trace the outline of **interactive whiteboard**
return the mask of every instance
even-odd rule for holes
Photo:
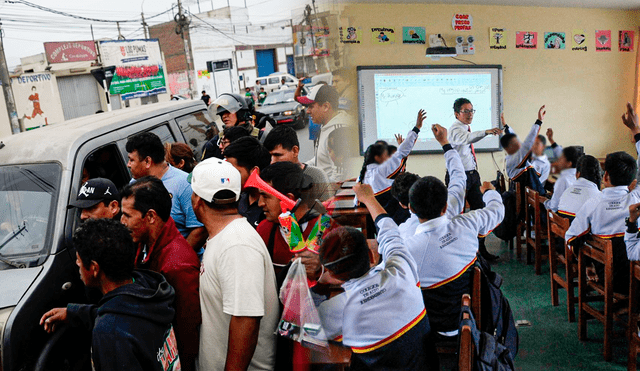
[[[360,150],[362,155],[367,147],[378,140],[385,140],[390,144],[397,145],[393,134],[400,134],[404,137],[415,124],[418,111],[423,108],[427,113],[427,118],[412,153],[438,153],[443,151],[431,133],[431,125],[437,123],[448,129],[455,120],[453,104],[456,99],[463,97],[471,101],[476,111],[471,126],[471,131],[476,131],[499,127],[502,101],[501,97],[502,67],[498,65],[470,66],[361,66],[357,68],[358,76],[360,132]],[[500,151],[499,136],[488,136],[473,145],[476,151]]]

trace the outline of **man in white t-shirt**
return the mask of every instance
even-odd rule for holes
[[[209,233],[200,273],[200,302],[202,313],[202,323],[200,331],[200,347],[198,365],[198,370],[273,370],[275,363],[276,328],[279,317],[279,308],[276,281],[271,259],[263,240],[247,220],[239,214],[237,209],[241,188],[241,175],[229,162],[213,158],[202,162],[195,167],[189,178],[193,191],[192,202],[194,211]]]

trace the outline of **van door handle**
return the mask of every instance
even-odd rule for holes
[[[67,282],[62,285],[62,289],[63,291],[67,291],[72,288],[72,284],[71,282]]]

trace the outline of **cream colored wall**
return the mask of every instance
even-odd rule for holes
[[[402,26],[425,26],[427,35],[441,32],[450,46],[455,45],[455,36],[470,34],[476,37],[476,55],[461,57],[479,64],[501,64],[504,69],[503,98],[507,123],[521,135],[525,135],[536,118],[538,108],[543,104],[547,104],[547,115],[543,129],[554,128],[556,141],[564,145],[584,145],[587,153],[600,157],[615,150],[625,150],[635,155],[628,131],[622,126],[620,116],[625,111],[625,102],[634,100],[636,65],[636,53],[617,52],[618,30],[636,30],[636,49],[640,22],[640,11],[620,11],[596,9],[544,8],[504,6],[410,4],[354,4],[345,6],[341,15],[341,25],[362,27],[364,39],[361,45],[345,45],[342,49],[355,81],[355,65],[438,65],[463,63],[447,57],[435,62],[425,56],[426,46],[403,45],[401,41]],[[443,157],[439,155],[414,155],[408,160],[408,170],[423,175],[431,174],[442,177],[445,170]],[[371,42],[367,27],[396,27],[398,33],[396,45],[378,46]],[[538,31],[538,50],[515,49],[515,31]],[[565,32],[567,37],[567,50],[544,50],[544,32]],[[489,50],[489,31],[490,27],[507,28],[507,50]],[[470,13],[473,17],[473,31],[464,33],[452,31],[451,20],[454,13]],[[613,52],[595,52],[595,29],[611,29]],[[572,29],[584,29],[588,37],[588,52],[571,51]],[[484,180],[495,179],[495,169],[489,153],[478,155],[479,169]],[[362,163],[355,160],[351,170],[355,177]],[[504,160],[503,151],[494,154],[501,167]],[[441,123],[448,127],[451,123]]]

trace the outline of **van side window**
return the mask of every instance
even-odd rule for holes
[[[166,124],[153,128],[147,131],[156,134],[161,140],[163,144],[168,143],[172,143],[176,142],[176,141],[167,124]]]
[[[268,79],[270,85],[271,84],[278,84],[280,83],[280,79],[279,81],[278,77],[273,77]]]
[[[184,136],[185,141],[191,148],[196,159],[200,159],[202,155],[202,148],[205,143],[219,133],[215,123],[212,122],[207,111],[203,110],[175,118]]]
[[[289,83],[294,83],[294,80],[290,77],[286,77],[286,82]]]

